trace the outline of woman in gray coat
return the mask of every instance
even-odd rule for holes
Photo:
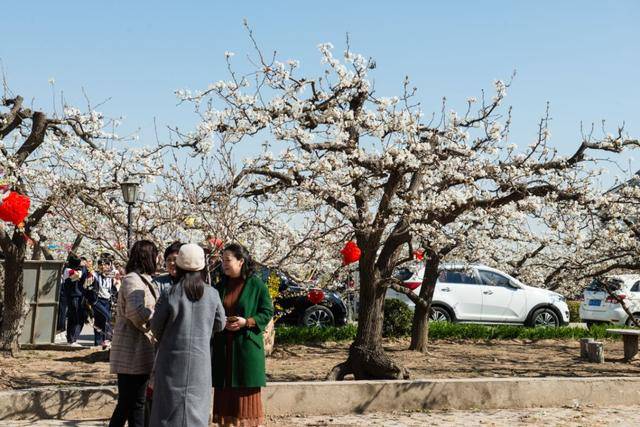
[[[176,262],[180,280],[167,295],[161,297],[156,306],[156,310],[151,322],[152,332],[159,342],[155,371],[154,398],[151,413],[150,426],[207,426],[212,398],[211,354],[210,349],[212,334],[224,329],[226,321],[224,310],[217,291],[206,284],[205,259],[203,250],[197,244],[186,244],[180,248]]]

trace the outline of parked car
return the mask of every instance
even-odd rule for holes
[[[605,323],[619,325],[631,325],[632,321],[617,299],[610,296],[607,292],[600,278],[596,278],[586,287],[583,293],[584,299],[579,308],[579,314],[581,319],[589,327],[597,323]],[[606,277],[614,293],[619,299],[623,300],[630,311],[640,320],[640,275],[630,274],[623,275],[612,275]]]
[[[260,271],[263,281],[267,284],[270,274],[275,274],[280,281],[278,295],[274,300],[275,315],[278,319],[279,324],[314,326],[324,327],[345,325],[347,321],[347,308],[341,297],[337,292],[329,290],[303,286],[282,272],[263,267]]]
[[[431,307],[430,319],[434,321],[447,321],[468,323],[507,324],[523,324],[529,326],[542,326],[555,327],[569,324],[569,309],[563,296],[555,292],[527,285],[499,270],[486,266],[477,264],[473,265],[448,264],[442,266],[438,277]],[[424,271],[424,266],[414,272],[410,269],[398,270],[398,276],[403,282],[404,286],[419,295]],[[414,308],[415,304],[404,294],[389,288],[386,298],[398,298]]]

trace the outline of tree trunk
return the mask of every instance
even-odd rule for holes
[[[71,253],[76,253],[82,242],[84,237],[82,234],[77,234],[75,239],[70,250]]]
[[[426,307],[416,304],[412,324],[411,340],[409,349],[425,353],[427,352],[429,325],[429,314],[438,276],[439,256],[433,250],[427,250],[425,254],[425,270],[419,295],[419,297],[427,303]]]
[[[34,246],[31,259],[34,260],[39,260],[41,259],[43,255],[42,246],[40,242],[36,242]]]
[[[360,263],[360,299],[357,335],[349,350],[347,361],[340,364],[333,368],[327,379],[332,380],[343,380],[346,375],[352,374],[356,380],[377,379],[409,379],[409,371],[395,363],[384,351],[382,344],[382,333],[383,311],[386,290],[385,286],[378,286],[378,274],[372,273],[373,269],[366,269],[361,258]]]
[[[21,233],[15,233],[13,241],[10,250],[5,252],[4,284],[3,307],[3,320],[0,326],[0,351],[6,354],[16,355],[19,350],[19,340],[23,327],[28,308],[23,287],[23,267],[25,256],[25,244]]]

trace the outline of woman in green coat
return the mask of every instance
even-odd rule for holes
[[[255,275],[253,262],[247,250],[241,245],[233,243],[224,247],[222,259],[222,279],[217,286],[227,317],[225,330],[213,336],[212,369],[214,390],[213,421],[221,425],[256,426],[264,424],[264,414],[261,397],[261,387],[266,386],[265,359],[263,344],[263,332],[273,315],[273,305],[266,285]]]

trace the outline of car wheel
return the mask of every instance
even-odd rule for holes
[[[548,308],[541,308],[534,312],[531,318],[531,326],[536,327],[559,327],[560,323],[558,316],[554,311]]]
[[[595,324],[595,322],[587,321],[585,322],[587,329],[591,329]]]
[[[309,327],[314,326],[323,327],[334,326],[335,322],[333,314],[328,308],[321,305],[316,305],[309,307],[305,310],[302,321],[303,325]]]
[[[451,320],[451,316],[447,310],[441,307],[432,307],[430,311],[430,313],[429,317],[430,321],[443,321],[450,322]]]
[[[635,325],[631,318],[629,317],[626,322],[626,326],[635,326]],[[633,315],[640,323],[640,313],[633,313]]]

